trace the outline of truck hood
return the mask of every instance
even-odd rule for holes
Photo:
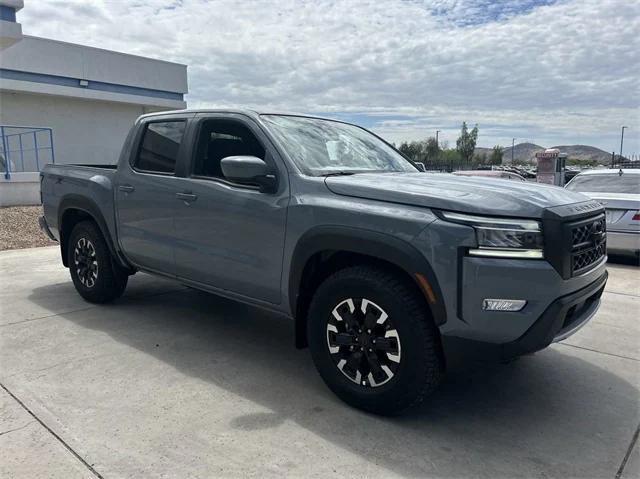
[[[445,174],[413,173],[363,173],[346,176],[326,177],[325,183],[329,190],[340,195],[440,209],[488,215],[540,218],[545,208],[590,201],[587,196],[557,187],[528,182],[477,177],[464,177]]]

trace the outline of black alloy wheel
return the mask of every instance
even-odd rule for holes
[[[75,225],[66,243],[67,262],[74,285],[78,293],[86,300],[95,303],[103,303],[111,301],[121,296],[125,290],[128,280],[129,272],[117,264],[112,255],[102,233],[95,222],[87,220]]]
[[[307,336],[313,360],[323,380],[336,395],[352,406],[375,413],[389,415],[400,413],[418,404],[437,387],[444,373],[444,359],[439,332],[434,323],[426,300],[410,277],[380,266],[363,264],[344,268],[327,277],[318,287],[309,306]]]
[[[383,385],[389,381],[395,376],[401,361],[401,347],[399,335],[389,315],[377,303],[365,298],[347,298],[334,307],[327,323],[327,345],[333,361],[337,368],[348,378],[355,383],[365,387],[375,388]]]
[[[84,237],[80,237],[76,242],[73,254],[74,264],[79,281],[87,288],[91,288],[94,287],[98,277],[99,268],[95,248],[92,242],[88,239]]]

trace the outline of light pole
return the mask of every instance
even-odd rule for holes
[[[620,158],[620,162],[622,159],[623,144],[624,136],[624,130],[629,127],[625,126],[622,126],[621,131],[621,137],[620,152],[619,156]]]

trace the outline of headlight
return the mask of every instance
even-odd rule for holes
[[[452,212],[440,211],[442,218],[450,221],[471,226],[475,229],[478,245],[478,249],[469,249],[469,254],[474,256],[539,259],[544,257],[542,228],[540,222],[533,220],[485,217]]]

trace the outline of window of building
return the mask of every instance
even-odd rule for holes
[[[246,126],[239,122],[226,120],[207,120],[202,123],[194,164],[193,175],[198,176],[217,178],[224,178],[221,167],[221,159],[231,156],[254,156],[264,160],[265,156],[265,149],[257,138]]]
[[[176,163],[186,124],[186,121],[170,121],[166,122],[157,122],[149,123],[146,128],[139,153],[135,163],[135,168],[140,170],[167,174],[171,174],[175,173]]]

